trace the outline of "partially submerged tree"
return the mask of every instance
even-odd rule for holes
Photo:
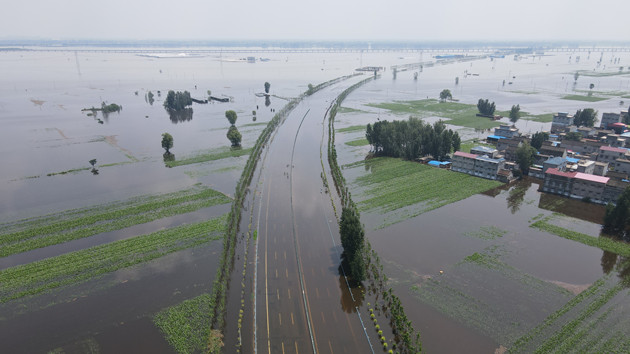
[[[269,82],[265,82],[264,85],[265,93],[269,94],[270,87],[270,83]]]
[[[349,267],[351,278],[358,283],[365,279],[364,250],[364,231],[358,215],[353,209],[343,207],[340,222],[340,236],[343,249],[343,256]]]
[[[161,143],[162,147],[166,150],[166,154],[170,154],[170,150],[173,146],[173,137],[168,133],[163,133],[162,135],[162,139]]]
[[[237,118],[237,114],[235,111],[231,110],[227,110],[225,113],[225,115],[231,125],[235,125]]]
[[[441,102],[445,102],[448,98],[448,100],[452,99],[452,94],[450,90],[449,89],[445,89],[441,91],[439,96]]]
[[[169,90],[166,98],[164,102],[164,107],[168,110],[181,111],[192,105],[192,99],[189,92],[187,91],[182,92],[178,91]]]
[[[233,125],[228,129],[227,136],[227,138],[231,141],[232,147],[237,147],[241,145],[241,141],[242,137],[240,133],[237,128]]]
[[[509,115],[510,121],[515,124],[520,118],[520,105],[518,104],[512,106]]]

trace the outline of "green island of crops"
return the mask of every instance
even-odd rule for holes
[[[627,300],[627,291],[623,291],[626,287],[609,274],[596,281],[588,288],[573,298],[563,306],[551,314],[541,323],[514,342],[509,349],[509,353],[565,353],[569,352],[616,353],[627,353],[630,348],[630,340],[626,335],[629,324],[627,307],[623,305]]]
[[[477,238],[487,240],[493,240],[504,236],[508,232],[492,225],[490,226],[481,226],[478,231],[465,233],[466,236],[476,237]]]
[[[348,127],[337,129],[334,131],[337,133],[344,133],[361,131],[365,132],[367,126],[365,125],[354,125]]]
[[[624,70],[618,71],[596,72],[588,70],[580,70],[578,71],[580,76],[597,77],[608,77],[613,76],[626,75],[630,74],[630,71],[622,71]]]
[[[60,287],[78,283],[124,268],[155,259],[176,251],[194,247],[215,240],[220,239],[225,228],[226,217],[224,216],[198,223],[181,226],[106,244],[58,256],[27,264],[8,268],[0,271],[0,303],[24,297],[43,293]]]
[[[562,97],[562,99],[567,100],[572,100],[590,102],[596,102],[601,101],[609,99],[601,97],[593,96],[573,95],[567,95]]]
[[[355,146],[353,147],[360,146],[364,146],[369,145],[369,143],[367,139],[363,138],[361,139],[355,140],[346,142],[345,144],[349,146]]]
[[[0,257],[5,257],[10,255],[86,237],[160,219],[166,217],[195,211],[199,209],[231,202],[229,198],[221,193],[206,187],[197,185],[191,188],[176,192],[160,195],[138,197],[124,202],[107,204],[81,209],[70,210],[37,218],[26,219],[0,225]]]
[[[532,227],[564,238],[582,243],[586,245],[599,248],[605,251],[611,252],[626,257],[630,257],[630,244],[621,241],[617,241],[611,238],[603,237],[595,237],[554,225],[549,222],[556,214],[543,218],[531,224],[530,227]]]
[[[455,102],[440,102],[434,99],[423,99],[425,100],[407,101],[399,101],[375,104],[368,104],[368,106],[377,108],[386,109],[396,114],[406,115],[410,114],[422,118],[435,116],[444,118],[447,124],[480,129],[490,129],[498,126],[502,123],[483,117],[477,117],[478,110],[475,104],[466,104]]]
[[[366,111],[349,107],[347,107],[341,106],[337,111],[337,113],[366,113]]]
[[[414,162],[393,158],[380,157],[362,161],[352,165],[353,167],[366,166],[371,172],[357,178],[356,183],[365,190],[357,196],[359,211],[376,211],[383,214],[406,207],[413,206],[411,210],[407,210],[405,215],[398,215],[396,219],[389,223],[394,223],[469,197],[475,194],[500,186],[501,182],[484,179],[464,174],[436,168]]]
[[[240,148],[234,149],[228,148],[226,149],[221,149],[215,150],[205,153],[203,153],[188,157],[179,160],[169,161],[165,161],[165,165],[168,167],[175,167],[179,166],[199,163],[212,161],[232,157],[238,157],[251,154],[252,148]]]
[[[154,319],[154,324],[163,332],[166,339],[171,346],[179,353],[210,352],[217,352],[221,345],[221,336],[220,331],[214,330],[211,331],[212,315],[212,297],[208,294],[203,294],[199,296],[163,310],[156,315]],[[212,347],[208,348],[208,340],[210,338]]]

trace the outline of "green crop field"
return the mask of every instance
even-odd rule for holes
[[[334,131],[337,133],[343,133],[361,131],[366,131],[366,125],[356,125],[347,127],[343,128],[337,129]]]
[[[374,158],[352,165],[356,167],[366,165],[371,172],[357,178],[356,184],[366,189],[357,197],[359,209],[363,211],[376,211],[380,213],[388,213],[405,207],[414,205],[414,210],[401,217],[397,222],[463,199],[473,195],[501,185],[501,182],[484,179],[465,174],[432,167],[414,162],[391,158]]]
[[[5,257],[10,255],[65,242],[152,221],[166,217],[190,212],[215,205],[229,203],[230,199],[226,196],[209,188],[198,185],[188,189],[168,194],[138,197],[128,201],[66,211],[37,218],[26,219],[0,225],[0,257]]]
[[[66,254],[23,265],[8,268],[0,271],[0,303],[24,297],[43,293],[60,287],[78,283],[88,280],[103,274],[111,272],[155,259],[176,251],[197,246],[213,240],[220,239],[225,228],[226,217],[224,216],[203,222],[181,226],[106,244]]]
[[[154,321],[156,325],[164,334],[166,339],[173,348],[179,353],[184,353],[205,352],[210,335],[212,299],[209,294],[203,294],[199,296],[163,310],[155,316]]]
[[[346,142],[345,144],[351,146],[364,146],[369,145],[369,143],[367,139],[363,138],[361,139],[355,140]]]
[[[554,216],[549,216],[536,221],[529,226],[540,230],[545,231],[554,235],[582,243],[586,245],[599,248],[605,251],[611,252],[626,257],[630,257],[630,244],[607,237],[595,237],[554,225],[549,222]]]
[[[171,167],[175,167],[179,166],[199,163],[212,161],[232,157],[238,157],[246,155],[249,155],[252,150],[251,148],[240,148],[236,149],[220,149],[183,158],[183,159],[171,161],[165,161],[166,166]]]

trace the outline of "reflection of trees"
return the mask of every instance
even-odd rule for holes
[[[356,312],[356,307],[361,306],[364,299],[364,295],[359,288],[355,288],[352,290],[349,289],[343,274],[342,270],[342,266],[338,267],[339,275],[339,284],[341,292],[341,298],[340,300],[343,311],[347,313],[351,313]],[[354,295],[354,300],[352,298]]]
[[[182,122],[188,121],[192,120],[193,116],[193,109],[191,108],[186,108],[184,109],[179,111],[171,110],[167,110],[170,120],[175,124]]]
[[[602,271],[606,274],[611,273],[609,272],[613,269],[617,262],[617,254],[607,251],[603,251],[603,254],[601,260]]]
[[[267,94],[265,97],[265,106],[268,107],[269,107],[271,103],[270,98],[269,94],[268,96]]]
[[[513,215],[519,210],[527,191],[532,183],[528,183],[520,183],[514,187],[509,191],[509,195],[507,198],[507,205]]]
[[[621,282],[626,288],[630,288],[630,258],[624,257],[619,257],[619,260],[617,264],[618,276],[621,280]]]

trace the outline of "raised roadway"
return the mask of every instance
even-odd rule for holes
[[[265,148],[250,188],[256,190],[252,207],[245,212],[253,214],[252,227],[257,230],[257,261],[247,267],[255,282],[252,306],[246,306],[246,311],[255,313],[245,316],[241,335],[243,353],[373,353],[367,331],[355,307],[361,305],[354,301],[339,267],[341,249],[335,212],[322,178],[322,160],[327,169],[327,126],[325,122],[329,108],[340,93],[354,83],[364,78],[359,76],[332,85],[306,98],[294,108]],[[231,346],[230,340],[226,337],[226,346]],[[328,170],[328,182],[333,185]],[[227,322],[233,317],[228,314]]]

